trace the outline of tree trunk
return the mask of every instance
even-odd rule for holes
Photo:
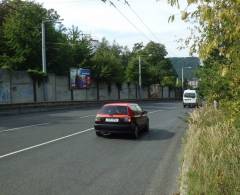
[[[148,86],[147,90],[148,88],[148,97],[149,99],[151,95],[150,92],[150,86]]]
[[[117,86],[118,90],[118,100],[120,100],[120,86]]]
[[[171,92],[171,88],[169,86],[168,88],[168,98],[170,99]]]
[[[136,94],[136,99],[138,99],[138,85],[135,85],[136,92],[135,90]]]
[[[71,91],[71,101],[74,101],[74,92],[72,88]]]
[[[9,90],[10,94],[10,102],[12,105],[13,101],[13,95],[12,92],[13,94],[12,89],[13,91],[12,84],[12,74],[13,73],[9,72],[10,82],[10,92]]]
[[[37,102],[37,98],[36,85],[37,81],[35,79],[31,80],[33,81],[33,99],[35,103]]]
[[[96,80],[96,84],[97,92],[97,101],[101,100],[100,99],[99,90],[99,80]]]

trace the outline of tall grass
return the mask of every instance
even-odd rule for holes
[[[184,142],[183,165],[182,167],[180,180],[181,194],[187,194],[226,195],[240,195],[240,129],[233,124],[230,119],[219,110],[215,110],[210,107],[206,107],[195,111],[191,114],[189,121],[189,127]]]

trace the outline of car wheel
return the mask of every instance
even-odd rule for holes
[[[103,135],[101,133],[96,131],[96,135],[100,137],[101,136]]]
[[[147,132],[149,132],[149,120],[146,125],[144,130]]]
[[[186,106],[184,103],[183,105],[184,109]]]
[[[139,127],[136,125],[135,124],[133,135],[134,139],[138,139],[139,137],[139,132],[140,134]]]

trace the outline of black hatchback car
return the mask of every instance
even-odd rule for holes
[[[147,111],[143,111],[141,107],[137,104],[133,103],[111,103],[113,104],[108,104],[104,105],[96,115],[94,129],[95,127],[96,135],[99,136],[113,134],[119,134],[117,133],[124,134],[130,134],[134,136],[134,138],[138,138],[141,131],[149,131],[149,119],[147,115]]]

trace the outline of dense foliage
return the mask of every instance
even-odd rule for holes
[[[59,24],[60,16],[52,9],[47,10],[41,6],[43,5],[30,1],[22,1],[18,0],[10,1],[6,0],[1,3],[0,10],[1,8],[0,37],[1,46],[0,49],[0,67],[7,67],[14,70],[24,70],[33,69],[41,71],[42,67],[41,44],[42,40],[41,27],[42,22],[44,22],[46,31],[46,42],[47,64],[47,68],[48,72],[53,72],[59,74],[65,74],[69,71],[69,67],[75,66],[89,58],[91,51],[87,38],[82,38],[78,29],[74,27],[67,29],[63,27],[63,25]]]
[[[97,85],[101,82],[109,83],[116,83],[120,89],[123,81],[138,83],[138,67],[139,63],[138,58],[140,55],[142,59],[142,71],[143,85],[147,86],[153,83],[160,83],[165,86],[175,86],[176,80],[176,74],[169,60],[165,58],[167,53],[164,45],[158,43],[150,42],[145,46],[141,43],[137,43],[131,51],[126,47],[121,46],[114,42],[111,45],[105,38],[101,41],[93,40],[90,35],[85,35],[76,25],[69,28],[64,27],[61,22],[61,18],[55,10],[45,8],[40,4],[34,1],[11,0],[3,0],[0,4],[0,67],[10,70],[21,70],[28,71],[31,76],[34,80],[39,80],[41,76],[42,66],[42,38],[41,25],[43,22],[45,26],[46,44],[46,50],[47,72],[62,75],[68,74],[70,68],[77,67],[90,68]]]
[[[200,80],[200,90],[210,105],[216,100],[220,103],[218,110],[207,106],[201,110],[197,110],[191,114],[189,130],[186,137],[184,150],[182,175],[181,180],[181,193],[186,194],[240,194],[239,180],[240,172],[239,166],[240,158],[239,154],[240,152],[240,91],[240,27],[240,0],[187,0],[188,6],[182,13],[182,19],[192,22],[193,26],[191,36],[185,41],[191,45],[191,52],[197,53],[203,61],[203,65],[198,73]],[[173,5],[179,5],[177,0],[168,0]]]
[[[142,66],[142,79],[143,85],[148,85],[154,83],[159,83],[163,86],[175,87],[176,83],[176,79],[177,75],[170,61],[166,58],[167,52],[164,45],[158,43],[152,42],[150,42],[144,47],[142,43],[137,43],[133,48],[133,50],[130,59],[129,64],[126,71],[127,77],[129,81],[137,83],[138,81],[138,71],[139,59],[140,57],[140,62]]]
[[[240,59],[239,55],[240,47],[240,4],[240,0],[187,0],[188,6],[182,12],[182,19],[193,23],[192,34],[185,42],[191,44],[191,52],[196,53],[200,56],[203,61],[203,66],[199,72],[199,75],[201,79],[200,84],[200,89],[204,96],[210,101],[217,99],[222,105],[227,104],[227,107],[233,110],[239,105],[240,93]],[[173,5],[179,5],[177,0],[168,0]]]

